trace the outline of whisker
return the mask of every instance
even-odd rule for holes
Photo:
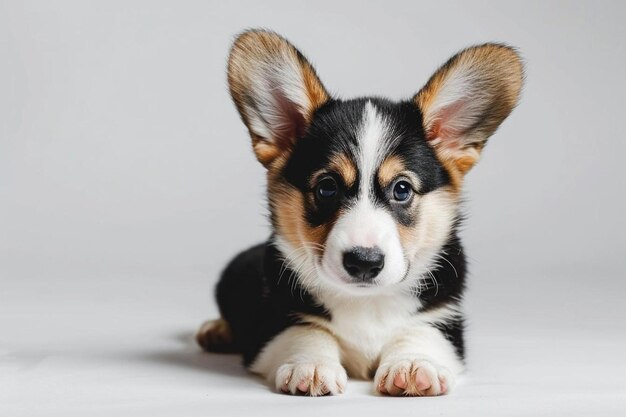
[[[459,277],[458,273],[454,265],[446,258],[442,255],[437,254],[436,256],[439,258],[440,258],[447,262],[453,269],[455,273],[456,278],[460,278]],[[445,252],[444,253],[445,255]]]

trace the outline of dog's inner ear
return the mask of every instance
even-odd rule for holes
[[[329,96],[312,67],[300,52],[286,40],[272,32],[254,30],[245,32],[236,39],[231,51],[228,64],[228,81],[231,94],[240,114],[250,133],[255,153],[260,162],[269,167],[276,158],[289,153],[297,139],[302,137],[311,121],[314,111],[328,100]]]
[[[487,44],[466,49],[454,56],[437,71],[423,88],[414,98],[423,115],[423,122],[427,138],[440,158],[464,175],[478,160],[480,152],[489,138],[517,104],[523,80],[523,69],[521,60],[513,48],[497,44]]]

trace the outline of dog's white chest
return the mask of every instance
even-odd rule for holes
[[[375,370],[382,347],[417,322],[416,314],[420,302],[415,297],[395,296],[396,297],[353,299],[349,301],[335,304],[330,309],[332,320],[325,325],[339,340],[342,351],[342,362],[352,376],[365,379],[371,378],[373,370]]]

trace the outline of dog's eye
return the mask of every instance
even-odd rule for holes
[[[316,187],[316,195],[322,199],[328,199],[333,197],[337,194],[338,188],[337,183],[334,178],[329,176],[322,178],[319,182]]]
[[[408,182],[403,180],[399,180],[394,184],[393,189],[393,197],[396,201],[401,202],[408,201],[411,196],[412,190],[411,186]]]

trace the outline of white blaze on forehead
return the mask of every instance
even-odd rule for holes
[[[374,177],[381,162],[387,150],[388,142],[386,138],[390,132],[387,124],[385,120],[376,110],[372,103],[369,100],[365,105],[362,124],[357,138],[358,142],[358,168],[360,175],[360,187],[359,199],[369,199],[373,194],[372,186]]]

